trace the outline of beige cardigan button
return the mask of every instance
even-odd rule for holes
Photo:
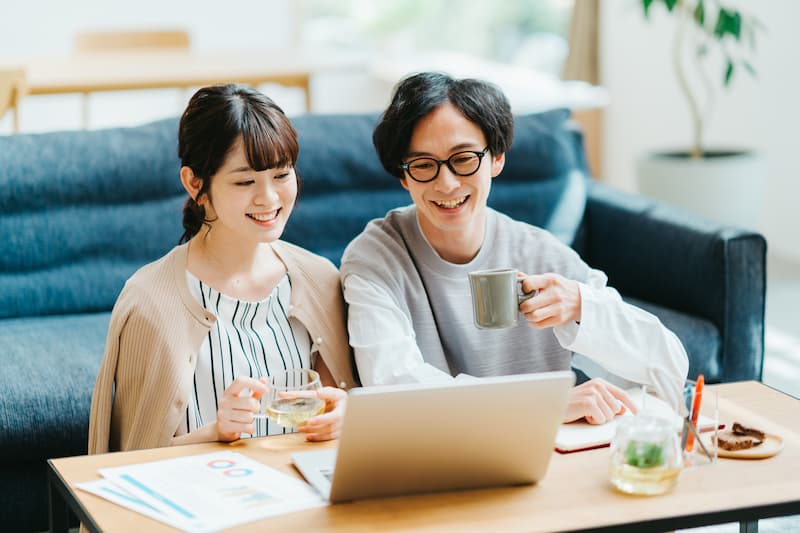
[[[347,383],[345,381],[341,381],[339,384],[340,389],[341,388],[345,388],[347,387]]]
[[[317,346],[321,346],[323,343],[323,338],[320,336],[315,339],[315,343]]]

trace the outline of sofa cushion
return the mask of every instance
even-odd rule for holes
[[[24,135],[0,136],[0,182],[4,191],[0,198],[0,209],[5,214],[65,205],[120,204],[168,196],[184,192],[180,182],[175,179],[178,171],[177,146],[177,118],[170,118],[135,127],[119,128],[90,131],[69,131]]]
[[[557,176],[563,176],[575,169],[588,173],[584,156],[581,133],[572,126],[569,109],[557,109],[540,113],[515,115],[515,127],[513,144],[509,150],[503,174],[508,179],[515,181],[550,179]]]
[[[378,120],[378,114],[330,115],[314,115],[310,114],[292,118],[292,122],[298,134],[299,152],[297,164],[297,172],[302,180],[302,198],[311,197],[355,189],[362,191],[393,190],[399,187],[397,180],[383,169],[372,143],[372,132]]]
[[[565,244],[572,244],[582,220],[586,204],[586,181],[589,176],[583,149],[581,132],[572,126],[569,111],[564,108],[540,113],[515,116],[515,126],[514,141],[506,156],[505,167],[497,179],[504,183],[503,193],[509,200],[507,204],[500,198],[490,198],[490,205],[516,218],[549,230]],[[527,200],[533,204],[527,212],[516,202],[512,201],[513,188],[504,187],[512,183],[540,186],[533,193],[537,198]]]
[[[7,288],[0,292],[0,317],[9,317],[108,310],[112,307],[125,281],[139,267],[166,253],[177,241],[182,231],[180,223],[183,196],[116,205],[92,205],[51,208],[45,217],[33,212],[0,218],[0,234],[10,236],[0,241],[0,284]]]
[[[104,349],[110,315],[105,313],[34,318],[5,319],[0,330],[0,381],[4,388],[0,400],[0,447],[4,452],[0,458],[0,464],[11,464],[23,461],[82,454],[86,454],[90,403],[97,373]]]
[[[659,317],[663,324],[680,338],[687,352],[689,360],[689,376],[696,376],[702,373],[707,381],[712,382],[720,381],[722,369],[721,352],[721,339],[719,330],[711,321],[648,302],[626,297],[626,301]]]
[[[504,183],[502,187],[493,187],[490,194],[489,205],[515,219],[527,222],[536,226],[545,228],[567,245],[572,244],[582,219],[586,204],[586,179],[584,174],[576,169],[564,175],[545,180],[541,180],[535,183]],[[503,174],[497,179],[503,179]]]
[[[164,254],[176,243],[181,233],[181,206],[185,193],[178,178],[177,119],[168,119],[134,128],[121,128],[97,131],[67,132],[0,137],[0,211],[4,212],[0,220],[0,267],[0,317],[10,317],[109,310],[127,278],[140,266]]]
[[[406,190],[394,182],[392,189],[383,191],[367,191],[345,190],[337,191],[324,196],[303,195],[298,202],[296,207],[287,224],[283,238],[326,257],[338,265],[344,250],[348,243],[363,230],[367,222],[375,218],[383,217],[390,209],[410,204],[410,198]]]

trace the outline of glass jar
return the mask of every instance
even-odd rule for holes
[[[676,483],[683,464],[679,435],[671,421],[650,415],[643,414],[635,416],[619,418],[615,436],[611,443],[610,476],[611,483],[619,490],[628,494],[649,495],[663,494],[673,488]]]

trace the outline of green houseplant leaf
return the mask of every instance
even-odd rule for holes
[[[710,117],[716,95],[713,84],[708,78],[708,70],[712,68],[712,50],[722,56],[724,68],[719,79],[723,88],[731,87],[738,65],[754,77],[755,70],[745,54],[755,50],[756,32],[765,29],[756,18],[746,16],[736,8],[723,6],[721,0],[640,0],[645,18],[650,18],[655,5],[661,4],[667,13],[676,19],[676,34],[674,48],[674,64],[677,78],[688,105],[692,121],[692,137],[690,153],[691,157],[702,157],[704,152],[704,130]],[[690,70],[685,64],[684,50],[688,47],[695,52],[692,56],[695,63]],[[699,73],[699,81],[689,79],[689,73]]]
[[[703,26],[705,22],[705,11],[704,2],[701,0],[699,0],[694,10],[693,15],[695,21],[699,26]]]

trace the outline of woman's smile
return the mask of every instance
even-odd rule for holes
[[[263,227],[269,227],[273,225],[277,222],[278,215],[282,208],[277,208],[279,209],[264,212],[254,213],[247,213],[247,216],[255,223]]]

